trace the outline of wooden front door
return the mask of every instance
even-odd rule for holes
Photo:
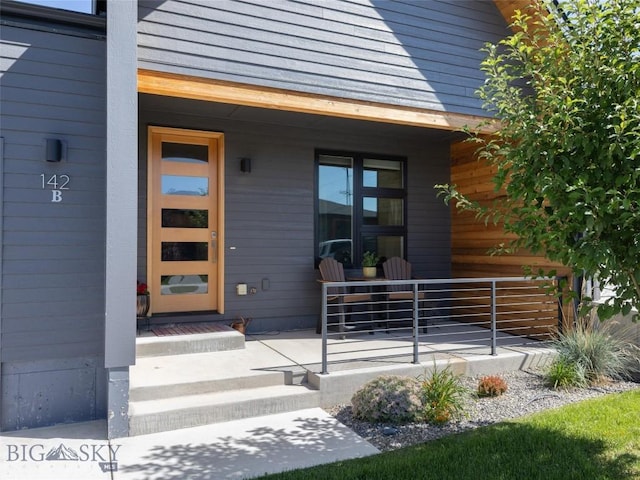
[[[207,311],[223,311],[222,291],[223,281],[223,199],[222,195],[223,163],[223,137],[221,133],[154,127],[149,127],[148,164],[148,248],[147,279],[151,295],[151,313]]]

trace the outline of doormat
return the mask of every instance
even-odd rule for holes
[[[151,330],[157,336],[164,336],[183,335],[196,334],[220,332],[226,332],[232,329],[226,325],[220,324],[210,324],[204,323],[202,324],[180,324],[152,327]]]

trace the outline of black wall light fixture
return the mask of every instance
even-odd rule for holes
[[[251,158],[241,158],[240,161],[240,168],[241,172],[248,173],[252,172],[251,171]]]
[[[57,139],[52,139],[48,138],[47,140],[46,138],[45,158],[47,162],[60,162],[62,157],[62,144],[61,140]]]

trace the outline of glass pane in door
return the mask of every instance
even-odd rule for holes
[[[165,195],[208,196],[208,178],[204,177],[168,175],[162,175],[161,182],[161,193]]]
[[[176,209],[162,208],[162,227],[169,228],[208,228],[208,210],[198,210]]]
[[[201,274],[203,275],[165,275],[161,276],[161,295],[203,294],[208,293],[208,275]]]
[[[205,145],[197,145],[180,143],[162,142],[162,160],[167,161],[183,163],[208,163],[208,147]]]
[[[209,246],[208,242],[162,242],[162,252],[161,257],[162,261],[204,261],[208,260],[208,254]]]

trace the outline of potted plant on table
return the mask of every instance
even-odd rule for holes
[[[376,267],[379,261],[379,258],[374,252],[366,251],[363,256],[362,263],[363,277],[371,278],[376,277],[377,271]]]
[[[137,296],[136,313],[138,318],[145,318],[148,314],[150,306],[150,296],[147,284],[143,282],[137,281]]]

